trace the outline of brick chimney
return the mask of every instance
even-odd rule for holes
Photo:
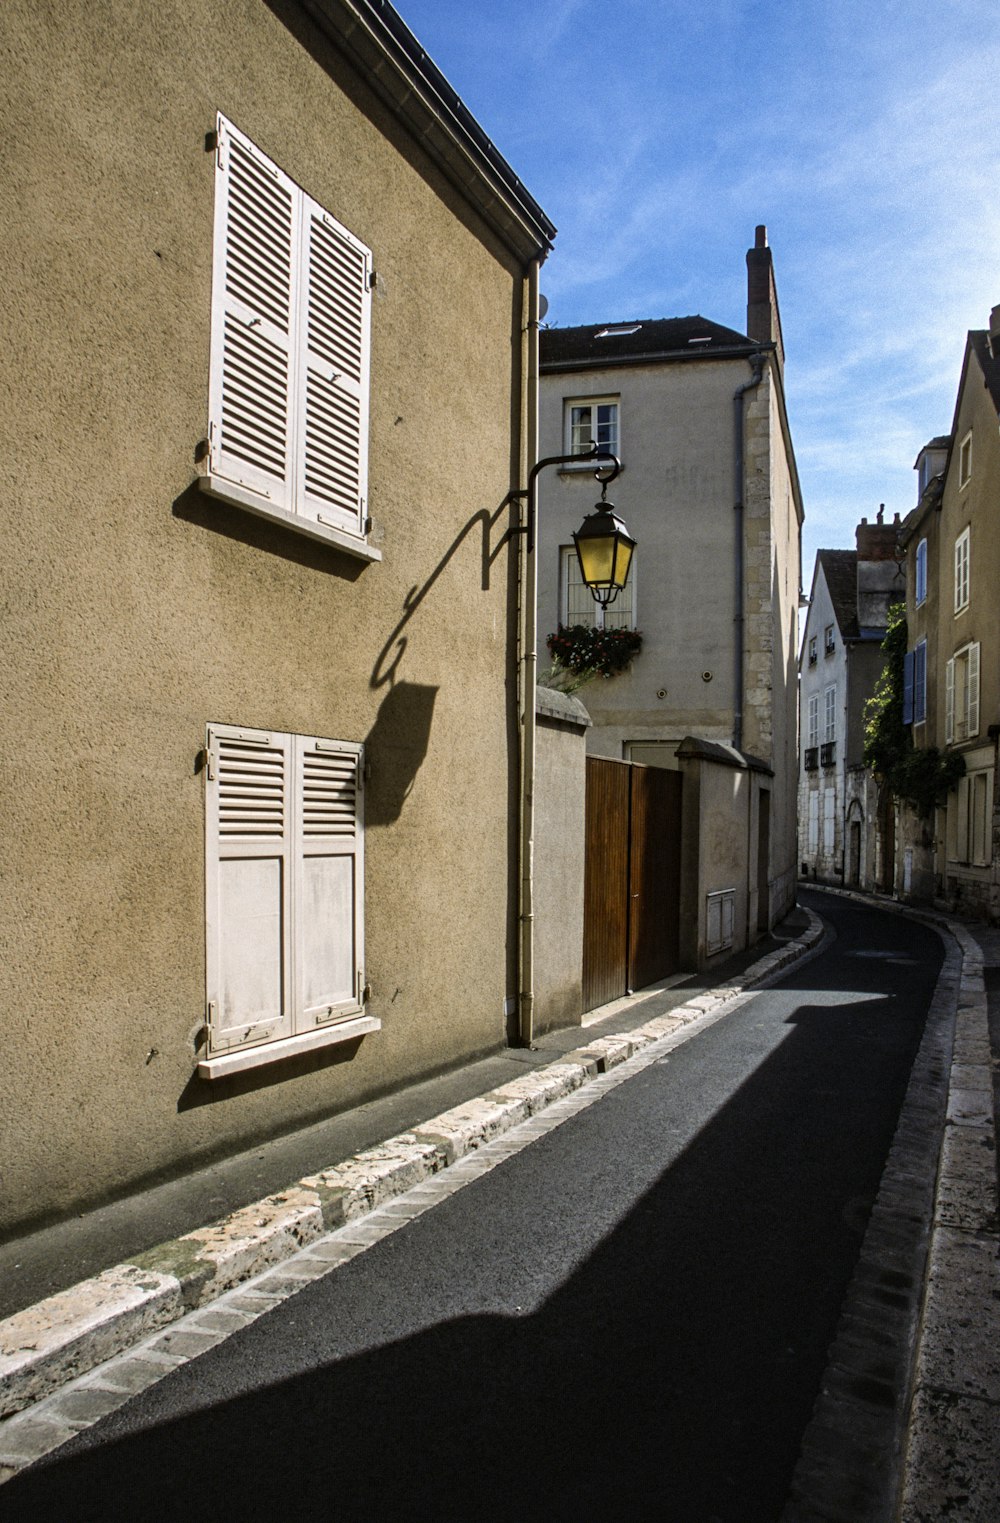
[[[875,524],[869,524],[867,517],[862,519],[856,530],[856,543],[858,560],[874,562],[887,561],[896,561],[899,555],[897,544],[901,526],[900,513],[896,513],[891,524],[883,523],[884,505],[881,503]]]
[[[783,371],[784,355],[782,334],[771,251],[768,245],[766,225],[757,225],[755,233],[755,246],[746,253],[748,277],[747,323],[746,330],[749,337],[762,344],[775,344],[779,368]]]

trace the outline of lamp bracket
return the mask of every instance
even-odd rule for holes
[[[611,451],[593,443],[588,452],[549,456],[537,461],[529,473],[527,493],[522,490],[512,494],[518,497],[527,496],[526,522],[512,532],[527,532],[527,553],[533,553],[535,545],[536,501],[536,480],[539,472],[547,467],[593,461],[608,463],[611,468],[605,476],[598,467],[593,476],[602,486],[602,501],[607,487],[621,472],[621,462]]]

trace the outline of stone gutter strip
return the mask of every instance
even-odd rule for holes
[[[156,1247],[0,1322],[0,1419],[17,1413],[180,1317],[301,1250],[306,1245],[409,1190],[651,1044],[700,1019],[748,989],[763,984],[822,940],[822,922],[810,913],[808,929],[797,940],[759,960],[738,977],[624,1034],[596,1037],[581,1048],[407,1131],[204,1227]],[[0,1423],[0,1469],[3,1465],[3,1427]]]
[[[981,948],[965,927],[954,923],[950,928],[962,947],[963,957],[943,1148],[935,1195],[928,1268],[908,1434],[901,1516],[911,1523],[951,1516],[969,1523],[994,1523],[1000,1516],[1000,1246],[996,1144],[987,1003]]]
[[[968,1523],[995,1523],[1000,1516],[1000,1285],[996,1146],[982,952],[966,927],[950,918],[879,900],[877,908],[914,918],[951,937],[851,1285],[845,1298],[828,1365],[805,1438],[781,1523],[933,1523],[950,1516]],[[871,905],[872,897],[823,886],[822,891]]]

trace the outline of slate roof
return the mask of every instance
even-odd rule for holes
[[[621,320],[605,323],[593,323],[567,328],[543,328],[540,333],[540,366],[541,370],[633,363],[651,359],[690,360],[705,355],[720,357],[744,356],[760,347],[745,335],[698,315],[677,318]]]
[[[857,551],[820,549],[817,553],[817,559],[822,565],[839,630],[845,640],[860,637],[857,615]]]
[[[986,386],[989,391],[995,408],[1000,414],[1000,358],[994,358],[990,349],[989,335],[986,330],[974,330],[969,333],[970,342],[975,352],[983,373]]]

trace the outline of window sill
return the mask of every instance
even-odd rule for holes
[[[606,460],[585,459],[578,462],[567,462],[558,467],[557,474],[573,476],[590,473],[600,470],[609,468],[611,463]],[[619,476],[623,474],[625,468],[623,464]]]
[[[209,495],[243,508],[260,517],[283,524],[294,532],[333,546],[354,557],[369,562],[381,561],[382,553],[362,537],[351,534],[340,528],[298,515],[277,507],[251,490],[225,478],[208,474],[198,478],[200,488]]]
[[[284,1059],[346,1042],[381,1029],[381,1021],[374,1017],[362,1014],[310,1032],[199,1060],[197,1070],[199,1077],[211,1080],[254,1068],[279,1062]]]

